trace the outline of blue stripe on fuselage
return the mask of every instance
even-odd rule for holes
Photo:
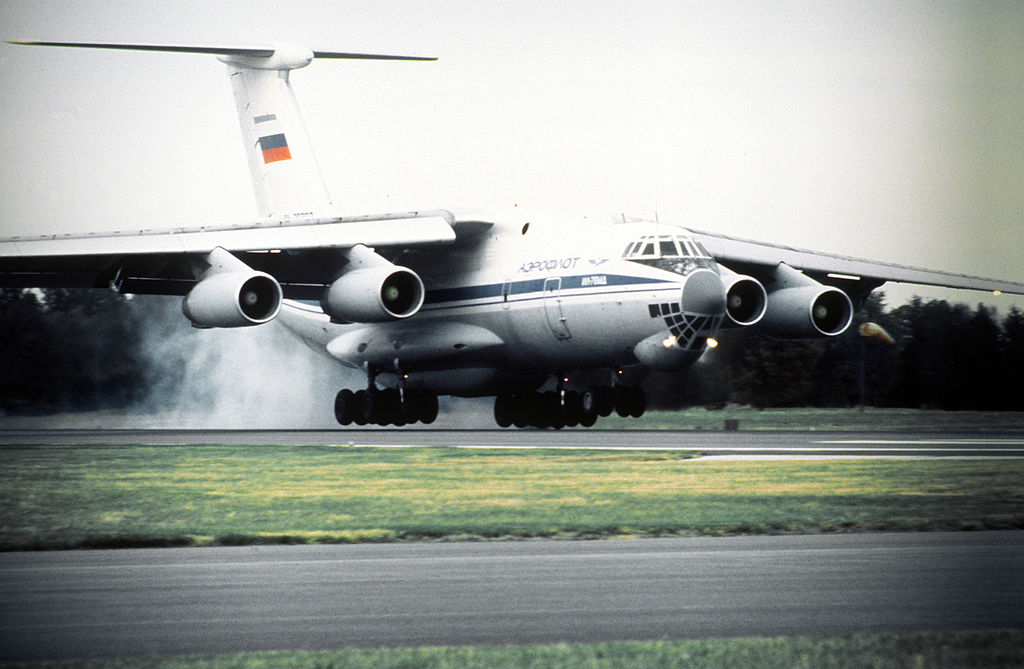
[[[620,290],[607,290],[631,286],[641,286],[651,284],[671,284],[677,282],[661,279],[621,275],[603,274],[586,274],[562,277],[548,277],[510,282],[508,297],[520,300],[534,294],[538,297],[543,295],[546,281],[550,279],[561,278],[561,290],[590,289],[592,293],[617,292],[624,292]],[[480,285],[428,290],[425,297],[424,305],[433,305],[503,297],[504,282]]]

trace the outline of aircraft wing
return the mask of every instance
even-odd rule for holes
[[[1018,294],[1024,294],[1024,283],[993,279],[963,274],[933,270],[796,248],[703,231],[691,230],[694,237],[722,264],[738,272],[756,276],[769,272],[780,263],[784,263],[825,284],[840,288],[856,299],[863,298],[869,292],[887,282],[895,282]]]
[[[82,235],[60,235],[0,239],[0,287],[115,287],[127,293],[185,295],[196,282],[194,265],[218,246],[232,252],[254,269],[274,275],[281,284],[285,298],[318,299],[324,285],[332,282],[339,268],[338,252],[358,244],[395,249],[454,242],[460,235],[477,231],[486,221],[458,222],[448,210],[359,217],[268,221],[242,226],[169,229]]]

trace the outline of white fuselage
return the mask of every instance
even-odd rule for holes
[[[380,324],[335,324],[314,305],[289,303],[282,313],[283,322],[308,342],[350,366],[409,375],[410,383],[434,374],[426,384],[438,393],[486,394],[498,377],[539,375],[585,369],[621,367],[641,363],[673,370],[694,362],[722,322],[722,300],[710,299],[711,306],[688,310],[682,306],[685,287],[699,274],[713,293],[722,293],[716,264],[708,258],[693,259],[693,245],[687,252],[688,233],[682,228],[656,223],[552,225],[526,220],[498,224],[460,249],[447,247],[435,258],[428,249],[393,260],[421,275],[427,292],[422,309],[412,318]],[[459,366],[459,376],[438,374]],[[645,256],[639,240],[653,244]],[[658,239],[671,246],[658,248]],[[632,250],[632,260],[623,257]]]

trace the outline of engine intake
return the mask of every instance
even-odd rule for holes
[[[727,319],[723,327],[746,327],[756,324],[764,317],[767,306],[767,294],[762,284],[754,278],[729,272],[723,272],[722,280],[726,289],[726,311]]]
[[[233,272],[212,274],[198,283],[183,300],[182,309],[186,317],[197,327],[239,327],[256,325],[268,322],[278,315],[282,299],[282,290],[277,281],[267,274],[250,270],[249,272]]]
[[[772,288],[768,293],[767,311],[758,326],[759,332],[777,339],[805,339],[840,335],[850,326],[853,316],[853,306],[849,297],[841,290],[826,286],[781,263],[776,269]]]
[[[366,247],[358,246],[349,251],[349,260],[353,268],[342,275],[325,290],[321,300],[321,307],[334,321],[367,323],[382,322],[407,318],[415,315],[423,304],[425,293],[422,281],[416,273],[409,269],[392,264]]]

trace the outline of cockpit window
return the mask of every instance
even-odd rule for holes
[[[638,240],[627,245],[623,257],[628,259],[645,258],[712,258],[704,247],[685,236],[679,235],[645,235]]]

